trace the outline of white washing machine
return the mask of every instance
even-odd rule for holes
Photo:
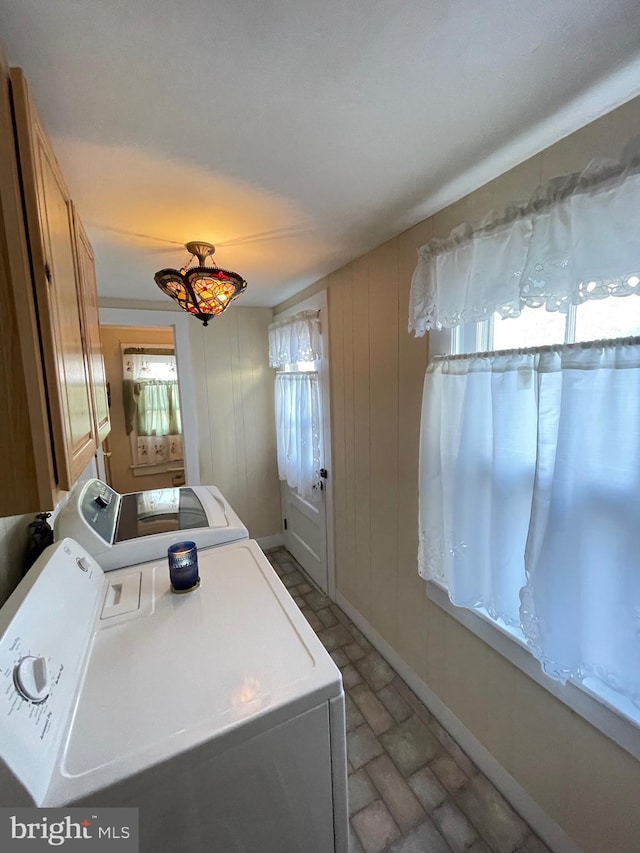
[[[57,514],[54,524],[54,533],[56,540],[69,537],[74,539],[96,558],[104,572],[165,556],[170,545],[178,541],[187,539],[195,542],[200,549],[249,538],[249,532],[222,494],[215,486],[196,486],[151,490],[121,495],[101,480],[92,479],[78,485],[72,490],[66,503]]]
[[[340,673],[255,542],[248,540],[199,552],[201,587],[183,595],[171,593],[166,559],[105,573],[77,542],[65,538],[45,551],[0,612],[0,806],[126,806],[139,808],[141,851],[151,853],[161,850],[212,853],[348,853],[344,698]]]

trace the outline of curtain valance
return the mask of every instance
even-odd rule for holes
[[[463,323],[482,320],[497,312],[503,317],[517,317],[524,307],[544,307],[549,311],[567,312],[569,305],[606,297],[640,294],[640,230],[637,226],[637,213],[640,208],[640,140],[634,140],[618,162],[607,160],[592,161],[583,172],[557,178],[542,186],[527,203],[510,205],[502,214],[491,213],[476,228],[466,223],[453,230],[447,238],[432,240],[418,250],[419,260],[412,279],[409,312],[409,330],[420,336],[430,329],[452,328]]]
[[[275,321],[268,326],[269,342],[269,355],[270,365],[277,368],[303,361],[315,361],[321,357],[321,330],[318,310],[309,310]]]

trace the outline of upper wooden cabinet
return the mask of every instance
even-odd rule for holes
[[[37,319],[25,227],[18,166],[14,141],[8,72],[4,56],[0,53],[0,174],[0,335],[0,446],[3,463],[4,483],[0,495],[0,513],[4,516],[51,509],[57,487],[48,417]]]
[[[10,438],[3,434],[3,460],[11,469],[9,480],[17,491],[0,493],[0,515],[35,512],[53,508],[63,490],[69,490],[94,456],[99,440],[110,430],[99,331],[93,252],[72,204],[53,151],[30,100],[25,80],[20,69],[9,69],[1,56],[2,86],[0,101],[1,164],[0,169],[0,259],[3,275],[2,351],[7,357],[0,376],[15,422]],[[0,419],[0,433],[9,417],[4,413]],[[9,310],[4,313],[4,297]]]

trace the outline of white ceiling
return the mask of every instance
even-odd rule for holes
[[[185,262],[184,241],[199,239],[216,243],[218,265],[243,273],[249,285],[241,304],[271,306],[640,92],[640,4],[635,0],[371,0],[182,0],[0,0],[0,32],[11,62],[22,67],[96,251],[100,296],[166,301],[152,280],[155,270]]]

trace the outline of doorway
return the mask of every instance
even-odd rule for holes
[[[321,450],[320,467],[323,475],[312,499],[305,499],[285,481],[281,481],[281,498],[285,546],[320,589],[331,596],[335,596],[335,581],[333,551],[333,513],[331,479],[329,385],[327,292],[322,291],[279,315],[277,319],[309,310],[319,310],[322,345],[322,356],[318,363],[311,363],[300,367],[302,371],[317,375],[319,389],[321,436]]]
[[[101,325],[101,335],[110,400],[111,431],[103,446],[107,482],[120,494],[181,486],[185,481],[181,434],[178,441],[169,442],[166,430],[146,430],[138,428],[139,414],[138,409],[140,386],[136,387],[135,403],[127,385],[125,365],[127,359],[143,357],[124,355],[135,350],[150,353],[148,360],[175,362],[175,341],[173,327],[142,327]],[[174,381],[163,385],[176,385],[171,389],[173,408],[178,412],[178,425],[171,428],[181,433],[179,422],[179,392],[177,371],[174,370]],[[165,432],[166,438],[159,435],[157,440],[152,436],[138,437],[138,432]],[[167,388],[155,389],[166,393]],[[156,451],[156,456],[149,455],[151,451]],[[172,425],[177,422],[172,416]]]

